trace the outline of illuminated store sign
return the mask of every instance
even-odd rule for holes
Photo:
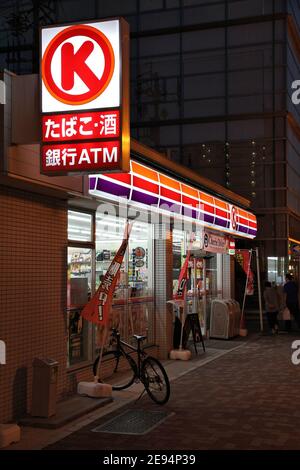
[[[90,172],[92,170],[96,171],[99,167],[101,168],[118,169],[119,141],[113,141],[102,144],[95,142],[90,142],[82,144],[75,143],[69,144],[69,143],[57,145],[44,145],[42,149],[42,168],[48,172],[53,171],[57,173],[57,171],[65,170],[69,172],[78,171],[86,171]]]
[[[44,142],[55,142],[72,140],[101,139],[107,139],[119,137],[120,127],[119,110],[114,111],[109,111],[65,114],[53,115],[44,115],[42,119],[42,134]]]
[[[128,24],[122,19],[110,20],[64,26],[46,27],[41,30],[41,94],[42,116],[42,141],[43,142],[41,172],[51,175],[74,172],[129,171],[129,66],[128,62],[129,32]]]
[[[229,240],[225,237],[211,232],[205,231],[204,230],[203,239],[203,249],[206,251],[217,253],[226,253],[228,249]]]
[[[171,214],[183,216],[196,221],[201,225],[214,228],[224,232],[248,238],[255,238],[257,231],[257,223],[255,215],[245,210],[179,181],[144,165],[130,160],[131,173],[108,175],[103,174],[91,176],[89,180],[89,192],[93,195],[116,200],[120,198],[125,198],[133,204],[157,210]]]

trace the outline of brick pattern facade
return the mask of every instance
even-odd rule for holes
[[[67,202],[58,199],[3,187],[0,187],[0,214],[1,218],[0,233],[0,263],[1,267],[0,278],[0,339],[6,343],[7,355],[7,365],[0,365],[0,388],[1,392],[0,409],[0,422],[16,420],[26,413],[30,413],[32,396],[32,377],[33,373],[32,362],[35,357],[49,357],[59,362],[58,372],[57,397],[59,401],[76,392],[78,381],[92,381],[93,377],[91,364],[79,365],[77,370],[67,368],[66,282],[67,274]],[[106,361],[102,368],[102,378],[106,376],[111,363]],[[157,347],[147,348],[147,354],[157,356]],[[161,331],[159,337],[166,337]]]
[[[58,385],[58,392],[60,396],[64,394],[66,386],[67,335],[65,317],[66,287],[67,221],[67,205],[65,201],[12,189],[0,187],[0,214],[1,218],[0,233],[0,266],[0,339],[5,340],[7,351],[7,364],[0,366],[0,387],[1,391],[0,410],[0,422],[16,419],[31,408],[32,369],[32,360],[37,356],[53,358],[59,362]]]
[[[231,275],[232,267],[232,262],[233,256],[228,255],[223,253],[222,258],[223,261],[222,266],[222,297],[226,299],[227,298],[235,298],[231,295],[233,294],[232,289],[232,273]],[[233,266],[233,274],[234,272],[234,264]]]
[[[166,359],[172,347],[173,319],[172,307],[166,302],[172,298],[173,290],[172,281],[173,260],[172,247],[172,231],[163,224],[157,225],[155,227],[155,313],[156,342],[159,346],[158,357],[162,359]]]
[[[76,391],[78,382],[84,380],[93,380],[91,363],[79,364],[77,370],[67,368],[67,339],[68,335],[66,319],[67,241],[67,201],[5,187],[0,187],[0,214],[1,218],[0,233],[0,339],[6,343],[7,353],[7,365],[0,365],[0,422],[15,420],[31,410],[32,388],[32,362],[35,357],[47,357],[57,360],[59,364],[58,371],[57,395],[59,401]],[[173,267],[172,236],[171,230],[162,223],[154,226],[155,232],[155,318],[155,343],[158,347],[149,348],[148,353],[166,359],[172,347],[173,329],[173,320],[172,307],[166,303],[172,296],[172,271]],[[223,276],[228,289],[230,288],[230,258],[224,268]],[[111,364],[107,363],[103,365],[103,379]]]

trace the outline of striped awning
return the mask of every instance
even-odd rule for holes
[[[255,238],[257,231],[257,221],[255,215],[239,207],[187,184],[183,183],[141,163],[131,160],[129,173],[109,174],[94,175],[89,177],[89,194],[112,200],[119,200],[119,198],[125,198],[133,204],[153,209],[158,211],[189,218],[202,225],[235,235],[247,238]]]

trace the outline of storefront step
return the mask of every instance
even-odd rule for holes
[[[68,423],[94,410],[104,406],[112,402],[113,401],[112,397],[104,398],[94,398],[79,396],[77,395],[58,403],[56,409],[56,414],[48,418],[38,417],[34,417],[30,415],[27,415],[23,418],[19,420],[19,424],[25,426],[53,429],[59,428]]]

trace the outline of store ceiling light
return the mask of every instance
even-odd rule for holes
[[[90,215],[92,214],[87,214],[74,212],[72,211],[68,211],[68,219],[71,220],[83,221],[87,223],[91,223],[92,216]]]

